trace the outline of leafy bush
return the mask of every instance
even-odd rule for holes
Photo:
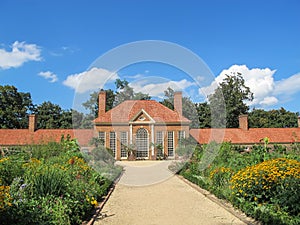
[[[248,215],[259,220],[264,224],[293,225],[300,224],[300,152],[296,142],[289,149],[286,146],[276,145],[272,147],[268,146],[268,139],[266,138],[263,145],[253,145],[250,152],[245,152],[243,147],[239,146],[235,146],[229,143],[222,143],[220,146],[215,143],[203,146],[195,151],[189,163],[184,166],[180,172],[184,177],[203,188],[208,190],[220,198],[225,198],[233,204],[241,209]]]
[[[0,220],[2,225],[11,224],[19,224],[23,225],[36,224],[69,225],[81,224],[83,220],[90,216],[89,214],[107,192],[112,184],[113,180],[119,175],[122,169],[118,167],[113,166],[114,161],[109,160],[106,164],[101,164],[101,171],[109,171],[111,175],[109,179],[90,167],[81,154],[76,141],[68,139],[62,138],[61,143],[50,143],[46,145],[37,145],[27,146],[20,148],[16,151],[6,152],[5,155],[10,157],[0,158]]]
[[[277,197],[278,189],[282,190],[286,188],[284,184],[289,184],[284,180],[289,179],[300,179],[300,162],[283,158],[279,158],[262,162],[262,163],[242,169],[232,176],[231,182],[231,186],[234,196],[246,199],[250,201],[257,201],[258,203],[269,202],[272,198]],[[298,189],[299,194],[300,196],[300,189]]]

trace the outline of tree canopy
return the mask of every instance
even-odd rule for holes
[[[184,96],[182,100],[183,108],[183,115],[192,121],[191,127],[196,128],[205,128],[216,127],[221,124],[212,124],[213,113],[217,117],[223,114],[227,118],[218,118],[218,121],[226,120],[226,127],[239,127],[238,116],[242,114],[249,114],[249,127],[297,127],[299,113],[290,112],[283,108],[270,110],[256,109],[249,111],[249,107],[246,103],[253,99],[253,95],[249,88],[245,85],[244,80],[240,73],[232,75],[227,75],[213,94],[208,96],[208,102],[197,103],[193,103],[190,98]],[[28,115],[34,113],[38,115],[37,125],[39,129],[45,129],[49,128],[53,129],[64,128],[93,128],[93,119],[97,117],[98,111],[98,96],[99,92],[94,92],[90,94],[90,98],[82,105],[90,112],[86,114],[72,109],[64,110],[60,106],[49,101],[44,102],[36,106],[32,102],[30,93],[19,92],[16,87],[7,85],[2,87],[0,84],[0,128],[19,129],[28,128]],[[115,83],[116,87],[116,92],[110,89],[106,90],[106,111],[111,109],[122,101],[127,100],[149,99],[151,98],[148,94],[144,94],[140,92],[135,92],[126,80],[117,79]],[[175,91],[169,87],[165,92],[165,98],[160,103],[173,110],[174,106],[173,104]]]
[[[266,111],[262,109],[253,109],[249,114],[249,127],[262,128],[276,128],[293,127],[297,127],[298,125],[298,119],[299,113],[295,113],[288,111],[281,107],[280,109],[275,110],[275,109],[267,111]]]
[[[199,122],[197,110],[195,104],[191,101],[192,100],[188,97],[183,96],[182,101],[182,110],[183,116],[190,120],[191,122],[191,127],[195,128],[199,127]],[[170,87],[168,87],[167,90],[164,91],[165,97],[160,103],[173,110],[174,110],[174,95],[175,91]]]
[[[226,78],[220,83],[218,88],[216,89],[214,93],[208,96],[209,103],[212,110],[216,108],[216,112],[220,111],[220,115],[225,115],[226,111],[226,127],[230,128],[234,128],[239,126],[238,117],[242,114],[247,114],[249,110],[249,106],[246,103],[246,101],[253,101],[253,94],[250,90],[250,88],[245,85],[245,81],[240,73],[236,73],[231,75],[226,75]],[[223,98],[225,105],[226,109],[222,109],[223,104],[222,103]]]
[[[30,93],[19,92],[16,87],[7,85],[3,86],[0,85],[0,128],[9,128],[14,129],[23,128],[27,128],[28,124],[28,113],[32,112],[33,106]]]

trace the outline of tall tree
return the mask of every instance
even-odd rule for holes
[[[152,98],[147,94],[146,94],[139,92],[134,92],[133,88],[129,86],[129,82],[124,79],[123,81],[119,79],[117,79],[115,83],[117,91],[116,92],[115,100],[114,105],[115,106],[125,101],[126,100],[148,100]]]
[[[27,128],[28,124],[28,114],[33,110],[33,106],[30,93],[19,92],[16,87],[7,85],[3,86],[0,85],[0,128],[9,128],[13,129],[18,128]]]
[[[195,103],[195,106],[196,108],[199,121],[199,127],[202,128],[210,128],[211,126],[211,112],[209,104],[206,102],[202,103]]]
[[[37,120],[37,125],[38,129],[68,129],[73,128],[73,121],[72,117],[74,114],[79,112],[72,110],[63,110],[60,106],[49,101],[45,102],[41,104],[36,106],[34,112],[38,115]]]
[[[183,116],[184,116],[190,120],[191,120],[191,125],[189,125],[193,128],[199,128],[199,122],[197,110],[195,104],[191,101],[192,100],[188,97],[183,96],[182,101],[182,106],[183,112],[182,110]],[[165,96],[164,100],[160,102],[160,103],[173,110],[174,110],[174,95],[175,91],[172,88],[168,87],[167,90],[164,91]]]
[[[82,104],[83,105],[85,109],[89,110],[90,117],[94,117],[94,118],[98,116],[98,102],[99,92],[96,91],[92,93],[91,92],[90,97],[87,101]],[[113,108],[115,100],[116,95],[113,90],[109,89],[104,91],[106,91],[106,111],[107,111]],[[103,91],[103,89],[100,90]]]
[[[146,94],[139,92],[134,92],[133,88],[129,86],[129,82],[125,80],[116,79],[115,83],[116,87],[116,91],[110,90],[112,89],[105,90],[106,92],[106,111],[110,110],[110,109],[126,100],[148,100],[152,98],[147,94]],[[89,118],[93,118],[93,119],[98,116],[98,98],[99,92],[94,92],[90,94],[90,98],[85,102],[82,104],[85,108],[85,109],[89,110],[89,115],[85,115]]]
[[[37,120],[37,125],[38,129],[55,129],[60,128],[60,119],[62,111],[61,107],[59,105],[52,103],[49,101],[45,102],[44,102],[41,104],[36,106],[35,110],[37,115],[38,115]]]
[[[239,115],[248,113],[249,107],[246,103],[246,101],[253,101],[253,93],[251,92],[249,87],[247,87],[241,73],[235,73],[231,75],[226,75],[226,78],[220,83],[218,88],[216,89],[214,93],[208,96],[209,102],[213,115],[217,116],[216,113],[219,112],[219,115],[225,115],[226,111],[226,127],[234,128],[239,126],[238,117]],[[223,108],[224,104],[226,108]],[[220,120],[225,119],[224,117]]]

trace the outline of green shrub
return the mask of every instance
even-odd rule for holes
[[[44,197],[48,195],[59,196],[60,196],[66,191],[68,183],[69,183],[69,178],[64,170],[61,169],[52,165],[43,165],[43,164],[36,167],[31,168],[26,172],[25,177],[27,183],[30,184],[31,190],[31,194],[34,196],[39,196]]]
[[[2,158],[0,158],[0,177],[2,184],[3,185],[7,185],[9,186],[12,182],[14,178],[20,176],[24,173],[24,169],[22,167],[23,162],[24,164],[24,160],[22,157],[18,157],[15,155],[11,155],[13,156]]]

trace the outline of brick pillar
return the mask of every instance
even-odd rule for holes
[[[34,132],[37,128],[37,115],[33,114],[29,115],[29,130],[30,132]]]
[[[243,130],[248,130],[248,115],[240,115],[239,118],[239,128]]]
[[[182,114],[182,92],[175,92],[174,95],[174,110],[177,111],[181,116]]]
[[[104,115],[106,111],[106,92],[104,91],[100,91],[98,98],[98,116]]]

